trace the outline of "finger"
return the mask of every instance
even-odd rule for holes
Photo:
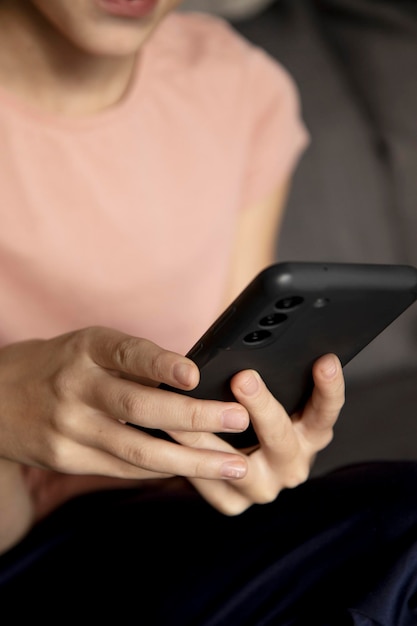
[[[63,474],[84,475],[90,475],[116,478],[119,479],[133,479],[140,480],[147,479],[166,478],[174,475],[163,472],[145,469],[132,464],[112,454],[102,450],[76,444],[67,448],[67,453],[61,453],[60,459],[57,459],[54,465],[54,470]],[[40,464],[43,469],[48,469],[48,466]]]
[[[189,481],[206,501],[219,511],[225,515],[234,516],[240,514],[253,504],[246,496],[234,488],[234,481],[208,481],[200,479],[191,479]]]
[[[278,456],[274,457],[272,462],[268,460],[268,455],[259,447],[256,451],[247,456],[248,470],[245,475],[229,481],[205,481],[195,480],[191,481],[206,500],[212,504],[215,508],[228,515],[237,515],[255,503],[262,504],[273,501],[286,484],[298,484],[306,478],[300,474],[303,465],[299,463],[288,472],[288,462],[281,463]],[[219,437],[203,432],[198,439],[193,440],[189,433],[180,433],[178,440],[183,444],[198,446],[217,450],[234,451],[230,445]]]
[[[217,509],[228,515],[237,515],[255,503],[264,504],[275,500],[278,494],[283,488],[297,485],[304,481],[309,473],[310,465],[295,454],[290,461],[278,453],[274,455],[259,447],[247,456],[248,470],[245,475],[234,480],[227,481],[222,484],[218,481],[203,481],[195,480],[191,481],[205,499]],[[227,451],[233,451],[232,447],[218,436],[207,433],[201,433],[198,438],[193,438],[191,433],[171,433],[181,444]]]
[[[279,451],[281,461],[293,457],[296,443],[291,420],[283,407],[271,393],[257,372],[253,370],[248,370],[237,373],[231,382],[232,390],[235,397],[248,411],[259,442],[265,452],[272,450],[274,458]]]
[[[209,481],[196,478],[189,479],[189,481],[197,490],[203,498],[215,508],[224,514],[229,515],[236,515],[241,513],[254,503],[246,496],[246,490],[243,484],[247,479],[247,472],[244,476],[236,476],[234,480],[227,481],[221,480],[213,480]],[[171,432],[169,433],[178,443],[189,446],[227,452],[235,452],[234,448],[224,440],[217,436],[209,433]]]
[[[247,476],[243,480],[232,484],[251,501],[260,504],[268,503],[274,500],[283,488],[291,488],[305,481],[309,474],[311,463],[311,456],[310,446],[306,446],[295,428],[292,420],[283,407],[267,388],[257,372],[248,370],[235,376],[231,383],[235,397],[248,409],[260,446],[249,456],[249,467]]]
[[[168,433],[176,442],[184,446],[186,446],[203,449],[208,449],[226,452],[236,452],[236,449],[230,444],[217,435],[207,432],[177,431],[169,430]],[[243,453],[241,449],[238,453]]]
[[[86,445],[104,452],[113,456],[117,459],[138,468],[168,475],[175,475],[187,477],[196,477],[208,479],[228,479],[246,475],[247,469],[247,462],[244,456],[235,451],[229,452],[218,451],[207,449],[195,449],[162,440],[115,421],[108,417],[98,414],[89,421],[95,425],[88,429],[85,437]],[[91,442],[87,441],[90,434]]]
[[[98,369],[94,380],[91,384],[84,400],[91,406],[119,420],[132,423],[139,426],[164,430],[176,430],[218,432],[241,432],[249,426],[249,417],[246,409],[237,403],[205,400],[201,400],[177,393],[142,385],[126,380],[122,380]]]
[[[142,377],[183,389],[192,389],[199,383],[199,371],[196,365],[188,358],[171,351],[164,350],[153,342],[144,339],[131,336],[121,332],[106,328],[96,327],[85,330],[85,339],[88,345],[88,352],[93,361],[102,367],[137,377]]]
[[[296,418],[296,425],[312,443],[323,447],[329,443],[333,435],[333,429],[345,401],[345,386],[342,368],[340,361],[336,355],[328,354],[317,360],[313,366],[313,372],[314,386],[312,394],[301,413]]]

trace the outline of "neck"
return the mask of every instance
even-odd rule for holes
[[[47,112],[72,116],[81,116],[95,113],[115,105],[124,95],[129,86],[136,61],[136,54],[114,57],[94,55],[79,49],[61,35],[41,16],[33,9],[30,14],[16,16],[6,3],[0,7],[0,85],[11,93],[30,104]]]

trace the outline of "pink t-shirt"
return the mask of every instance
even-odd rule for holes
[[[44,114],[0,91],[0,344],[32,337],[47,337],[90,325],[106,325],[153,340],[165,347],[185,353],[217,315],[224,291],[234,226],[239,212],[270,192],[291,173],[308,137],[299,115],[298,92],[284,68],[241,38],[222,19],[195,13],[171,13],[144,47],[132,86],[121,103],[99,114],[76,119]]]

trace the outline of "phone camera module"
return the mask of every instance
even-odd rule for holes
[[[323,308],[327,306],[329,304],[330,300],[327,298],[326,298],[320,297],[322,298],[317,298],[313,304],[314,308]]]
[[[252,345],[261,343],[272,336],[272,335],[269,331],[265,330],[255,330],[248,334],[244,337],[243,341],[248,344],[252,344]]]
[[[290,297],[287,297],[282,299],[277,302],[276,301],[275,307],[280,310],[290,310],[295,308],[299,306],[304,300],[301,296],[294,296]]]
[[[274,313],[265,316],[259,321],[259,325],[265,327],[274,327],[284,322],[287,318],[286,314],[280,313]]]

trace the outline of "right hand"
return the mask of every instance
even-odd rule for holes
[[[0,457],[26,465],[67,474],[94,475],[128,479],[158,478],[177,475],[189,478],[224,479],[244,477],[247,470],[247,458],[236,450],[201,449],[161,440],[129,426],[123,422],[169,431],[208,432],[238,432],[245,429],[249,422],[248,411],[238,403],[201,400],[156,388],[160,382],[181,389],[192,389],[199,383],[198,367],[188,358],[161,348],[152,342],[103,327],[91,327],[46,340],[30,340],[6,346],[0,350]],[[240,426],[229,428],[226,423],[227,418],[241,420]]]
[[[231,383],[232,392],[238,401],[248,409],[259,444],[247,450],[248,471],[245,477],[236,481],[204,481],[195,478],[189,480],[203,497],[216,508],[227,515],[238,515],[254,504],[263,504],[273,501],[283,489],[292,488],[307,480],[317,453],[328,445],[333,437],[333,430],[345,401],[345,384],[341,362],[336,355],[326,354],[317,359],[312,368],[314,386],[310,397],[303,408],[290,416],[270,391],[257,373],[253,371],[242,371],[233,376]],[[194,445],[225,450],[232,449],[227,442],[209,433],[201,433],[199,441],[193,434]],[[171,433],[183,445],[190,443],[188,433]]]

